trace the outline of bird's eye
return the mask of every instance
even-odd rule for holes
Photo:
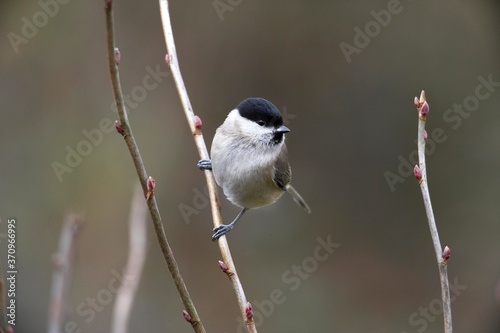
[[[257,123],[259,126],[264,126],[265,124],[266,123],[262,120],[258,120]]]

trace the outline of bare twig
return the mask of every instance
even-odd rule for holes
[[[128,322],[133,300],[139,283],[146,257],[147,243],[146,221],[147,207],[144,201],[143,193],[139,183],[135,189],[132,200],[129,221],[129,253],[127,262],[124,270],[125,282],[119,288],[117,292],[116,302],[114,308],[112,320],[112,333],[128,333]]]
[[[75,253],[75,240],[82,223],[82,218],[74,214],[70,214],[66,218],[63,224],[57,252],[52,256],[54,268],[51,291],[51,302],[49,310],[48,329],[48,333],[59,333],[63,331],[62,322],[69,288],[72,274],[73,264]]]
[[[130,153],[143,190],[154,226],[158,241],[167,265],[184,306],[191,318],[190,324],[197,333],[204,333],[205,330],[194,305],[183,279],[172,251],[169,245],[164,229],[154,193],[154,180],[149,179],[141,156],[129,123],[120,82],[118,67],[118,63],[120,59],[120,54],[115,46],[112,0],[104,0],[105,5],[107,37],[108,60],[109,64],[110,76],[120,122],[116,124],[117,131],[122,135],[126,143]]]
[[[165,39],[168,52],[166,57],[166,61],[169,66],[176,85],[179,96],[192,134],[194,138],[199,155],[201,159],[209,159],[208,151],[206,147],[201,130],[201,120],[194,114],[180,70],[173,34],[168,5],[168,0],[160,0],[160,9],[162,20]],[[236,294],[237,300],[243,320],[246,324],[247,332],[257,332],[253,318],[253,316],[247,316],[247,309],[248,303],[241,283],[236,270],[227,241],[226,237],[222,236],[218,241],[223,261],[227,268],[226,272],[231,282],[233,289]],[[214,227],[223,224],[221,214],[216,183],[211,171],[207,170],[203,173],[205,173],[209,194],[212,212]]]
[[[435,252],[439,270],[443,308],[444,328],[444,333],[452,333],[452,325],[451,302],[447,269],[447,263],[450,256],[450,250],[448,246],[442,249],[436,224],[429,192],[426,168],[425,151],[425,147],[427,136],[425,129],[425,123],[429,110],[429,106],[426,100],[424,91],[422,91],[419,99],[415,96],[414,103],[418,112],[419,117],[418,130],[418,140],[417,140],[419,160],[419,166],[415,165],[414,173],[420,185],[429,226],[432,240]]]

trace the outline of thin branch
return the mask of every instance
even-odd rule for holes
[[[112,333],[128,333],[128,324],[131,308],[140,279],[146,258],[147,242],[147,233],[146,225],[147,207],[145,204],[142,190],[139,184],[135,188],[132,200],[129,221],[129,253],[127,262],[124,271],[125,281],[118,289],[112,320]]]
[[[198,151],[200,159],[209,159],[209,155],[201,130],[201,120],[194,114],[180,70],[173,34],[168,5],[168,0],[160,0],[160,9],[162,20],[165,39],[168,53],[166,57],[166,61],[169,66],[176,85],[177,89],[184,111],[186,117]],[[253,316],[248,316],[248,303],[234,264],[226,237],[222,236],[218,241],[224,264],[227,266],[227,274],[237,298],[237,300],[243,320],[246,324],[247,332],[257,332],[253,318]],[[205,170],[205,174],[208,188],[211,206],[214,226],[223,225],[217,191],[217,186],[215,180],[211,171]]]
[[[115,99],[120,122],[116,124],[117,131],[122,135],[126,143],[130,153],[142,187],[154,226],[155,232],[163,255],[186,311],[189,313],[191,320],[189,321],[196,333],[204,333],[205,329],[199,317],[190,295],[185,284],[172,251],[169,245],[163,226],[162,221],[153,190],[154,188],[154,180],[148,176],[128,119],[119,77],[118,64],[120,57],[118,50],[115,46],[114,31],[114,25],[112,5],[112,0],[105,0],[108,58],[111,82]]]
[[[59,333],[63,331],[62,322],[65,308],[72,275],[73,264],[75,253],[75,241],[82,223],[82,218],[74,214],[70,214],[66,218],[63,224],[57,252],[53,256],[53,262],[54,268],[51,291],[51,302],[49,310],[48,329],[48,333]]]
[[[431,201],[428,185],[425,155],[425,148],[427,137],[427,133],[425,130],[425,123],[429,110],[429,106],[426,100],[424,91],[422,91],[419,99],[415,96],[414,103],[418,112],[419,117],[418,130],[418,140],[417,140],[419,160],[419,166],[415,166],[414,171],[416,177],[419,182],[422,194],[435,253],[438,266],[441,285],[441,290],[443,307],[444,329],[444,333],[452,333],[452,325],[451,302],[447,269],[447,263],[450,256],[450,250],[448,246],[442,249],[436,224]]]

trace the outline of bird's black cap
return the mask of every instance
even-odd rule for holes
[[[257,123],[261,122],[263,126],[269,127],[273,127],[277,128],[283,125],[283,121],[282,116],[277,107],[273,104],[267,100],[262,98],[249,98],[242,101],[237,107],[238,110],[241,116]]]

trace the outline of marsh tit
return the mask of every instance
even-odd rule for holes
[[[202,160],[198,162],[198,167],[203,170],[212,170],[217,183],[223,190],[228,200],[242,209],[233,221],[227,225],[221,225],[213,229],[214,233],[211,239],[214,241],[231,230],[235,224],[248,209],[256,208],[274,203],[286,192],[290,193],[295,201],[310,214],[310,208],[300,195],[291,185],[291,169],[288,161],[287,150],[285,143],[285,134],[290,131],[283,123],[283,118],[277,107],[270,102],[262,98],[248,98],[240,103],[237,107],[230,112],[224,122],[217,130],[212,143],[211,152],[211,160]]]

